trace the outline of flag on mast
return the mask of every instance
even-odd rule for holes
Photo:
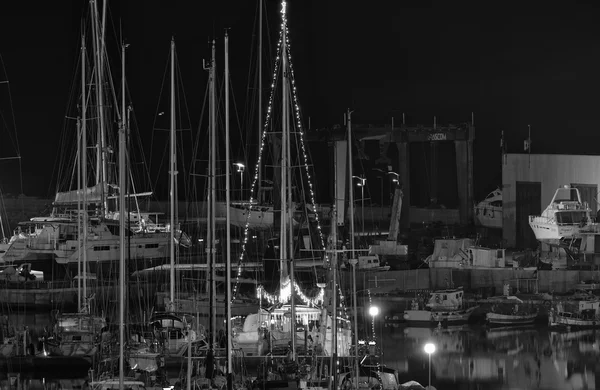
[[[524,151],[530,152],[529,153],[530,155],[531,151],[531,127],[532,126],[528,125],[528,137],[524,142]]]

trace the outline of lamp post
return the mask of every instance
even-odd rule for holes
[[[375,322],[375,317],[378,316],[379,312],[380,312],[378,307],[376,306],[370,306],[369,310],[369,314],[372,318],[372,330],[373,340],[377,339],[376,338],[375,325],[374,320]]]
[[[399,180],[400,176],[399,174],[391,170],[393,166],[389,165],[387,171],[377,168],[373,168],[373,171],[377,171],[381,173],[381,176],[378,176],[381,182],[381,214],[383,219],[383,179],[384,175],[388,175],[393,176],[392,182],[397,184],[397,185],[401,184]]]
[[[245,169],[245,165],[244,164],[240,162],[237,162],[233,164],[237,169],[237,173],[241,174],[240,175],[240,200],[243,200],[243,174]]]
[[[431,389],[431,355],[435,352],[436,348],[435,344],[431,343],[426,343],[424,346],[424,352],[428,354],[429,366],[428,388],[429,389]]]
[[[352,177],[361,181],[356,185],[361,188],[361,214],[362,232],[363,237],[365,233],[365,229],[364,208],[364,190],[366,183],[367,179],[363,177],[354,176]]]

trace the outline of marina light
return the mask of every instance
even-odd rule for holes
[[[429,355],[433,354],[435,352],[436,348],[435,344],[431,343],[426,343],[424,346],[424,351]]]
[[[431,343],[426,343],[424,346],[424,350],[426,354],[427,352],[429,363],[428,386],[429,387],[426,388],[431,389],[431,355],[435,352],[436,348],[435,344]]]
[[[233,164],[237,168],[237,172],[243,172],[245,168],[245,166],[244,164],[240,162],[237,162]]]
[[[369,315],[371,315],[373,317],[377,316],[379,313],[379,308],[376,306],[371,306],[369,309]]]

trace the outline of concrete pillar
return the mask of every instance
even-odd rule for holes
[[[459,206],[460,224],[467,224],[469,220],[468,208],[470,207],[469,199],[467,195],[469,191],[468,184],[469,180],[468,169],[469,162],[467,141],[461,140],[454,141],[455,147],[457,174],[457,187],[459,202]]]
[[[473,167],[473,138],[474,128],[470,128],[472,129],[470,137],[467,143],[467,159],[468,157],[467,165],[467,188],[466,199],[467,207],[466,211],[467,219],[467,223],[469,224],[473,221],[474,215],[474,207],[472,207],[474,204],[474,190]]]
[[[408,142],[397,142],[399,174],[399,183],[403,193],[403,199],[401,212],[400,225],[402,228],[406,228],[410,227],[410,187],[409,144]]]
[[[438,143],[434,141],[435,142],[430,142],[430,180],[429,187],[430,189],[429,200],[431,204],[439,204],[438,193],[438,167],[437,163],[438,151]]]

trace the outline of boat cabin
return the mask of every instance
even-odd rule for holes
[[[426,307],[432,310],[456,310],[463,306],[463,300],[464,292],[462,288],[438,290],[431,293],[428,303],[427,302]]]

